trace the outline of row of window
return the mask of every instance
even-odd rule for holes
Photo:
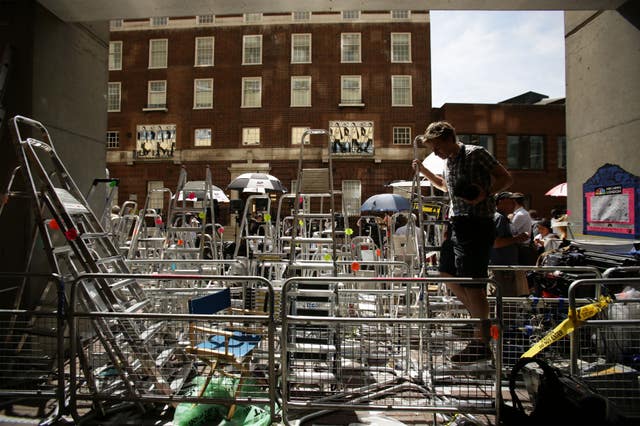
[[[508,135],[507,140],[507,168],[512,169],[544,170],[544,137],[536,135]],[[493,135],[459,134],[459,139],[466,144],[473,144],[482,146],[490,152],[494,153]],[[393,145],[407,145],[412,144],[411,127],[399,126],[392,128]],[[199,128],[194,130],[194,147],[207,147],[212,145],[212,128]],[[260,145],[260,127],[244,127],[242,131],[242,145]],[[560,136],[557,140],[557,158],[558,168],[566,169],[566,136]],[[302,136],[307,127],[299,127],[293,126],[291,130],[291,145],[299,145],[302,140]],[[119,148],[119,132],[110,130],[107,134],[107,148]],[[310,143],[307,136],[304,143]]]
[[[290,57],[291,63],[300,64],[307,64],[312,62],[312,34],[308,33],[291,34],[291,48]],[[362,63],[362,38],[361,33],[341,33],[341,63]],[[411,33],[390,33],[391,63],[411,63]],[[263,35],[243,35],[242,65],[262,65],[263,43]],[[215,37],[195,37],[195,57],[194,66],[199,67],[214,66]],[[168,68],[168,39],[150,39],[149,46],[148,69]],[[109,71],[122,70],[123,41],[111,41],[109,45]]]
[[[311,11],[299,11],[290,13],[292,21],[309,21],[312,15]],[[402,20],[410,18],[410,10],[393,10],[389,12],[392,20]],[[263,13],[245,13],[243,16],[243,22],[248,23],[262,22]],[[197,24],[202,25],[209,25],[215,23],[215,15],[210,14],[208,15],[197,15],[196,20]],[[154,27],[168,26],[169,22],[169,17],[153,17],[149,19],[149,24]],[[347,20],[355,20],[360,19],[361,14],[359,10],[346,10],[341,12],[342,19]],[[123,25],[123,19],[117,19],[110,22],[111,28],[121,28]]]
[[[312,76],[292,76],[290,82],[290,107],[312,107]],[[391,107],[413,107],[412,96],[412,77],[408,75],[392,75],[391,80]],[[364,106],[362,96],[362,79],[360,75],[340,76],[341,93],[339,106]],[[243,77],[241,81],[241,108],[260,108],[262,104],[262,77]],[[202,79],[194,79],[193,86],[193,109],[212,109],[214,104],[213,81],[212,77]],[[167,80],[152,80],[148,82],[147,109],[166,109],[167,101]],[[108,112],[117,112],[121,110],[122,87],[121,82],[108,82],[107,103]]]

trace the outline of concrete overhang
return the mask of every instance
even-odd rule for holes
[[[257,12],[268,13],[278,13],[296,11],[335,11],[350,10],[373,11],[394,9],[419,10],[615,10],[627,0],[393,0],[282,0],[276,1],[258,0],[45,0],[37,1],[62,20],[68,22],[81,22],[104,21],[114,19],[136,19],[160,16],[190,16],[210,14],[237,14]]]

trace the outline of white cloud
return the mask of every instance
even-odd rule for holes
[[[431,15],[432,104],[437,107],[447,102],[458,103],[494,103],[531,90],[554,97],[564,96],[564,41],[562,12],[455,12],[433,11]]]

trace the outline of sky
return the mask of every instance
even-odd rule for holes
[[[440,107],[445,103],[495,103],[531,91],[547,95],[552,98],[565,96],[564,25],[563,11],[431,11],[432,107]]]

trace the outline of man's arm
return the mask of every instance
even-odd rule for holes
[[[511,175],[501,163],[497,163],[491,171],[490,173],[492,178],[488,196],[504,191],[512,185],[513,179]]]

